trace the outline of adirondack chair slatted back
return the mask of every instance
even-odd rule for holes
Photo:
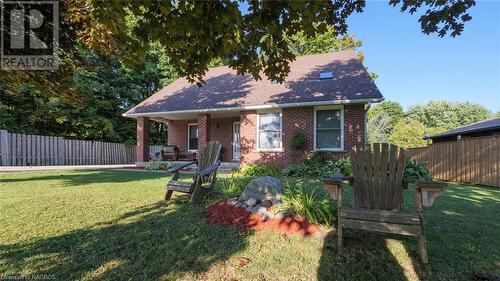
[[[352,151],[350,157],[354,179],[353,184],[353,208],[362,208],[386,210],[399,210],[403,209],[403,179],[405,166],[406,154],[404,150],[396,146],[385,143],[378,143],[371,145],[366,145],[359,149]]]
[[[210,141],[199,151],[198,160],[198,171],[205,169],[215,164],[219,160],[221,149],[221,143],[217,141]],[[210,182],[213,180],[216,172],[213,172],[207,176],[202,178],[203,183]]]

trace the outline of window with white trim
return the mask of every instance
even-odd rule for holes
[[[272,113],[262,113],[257,115],[257,122],[258,126],[257,131],[257,148],[260,150],[278,150],[282,148],[282,130],[281,113],[277,112]]]
[[[315,113],[316,114],[315,119],[315,148],[320,149],[331,149],[338,150],[342,149],[342,114],[341,109],[329,109],[325,110],[316,110]]]
[[[198,125],[193,123],[194,124],[188,124],[188,150],[197,150],[198,148]]]

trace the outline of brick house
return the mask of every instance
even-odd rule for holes
[[[175,145],[182,151],[194,151],[209,140],[219,140],[223,147],[222,161],[238,161],[243,165],[256,162],[273,162],[283,167],[304,160],[314,150],[325,150],[343,154],[366,140],[366,111],[371,103],[383,101],[382,95],[363,66],[357,59],[354,51],[339,52],[297,57],[290,65],[290,72],[285,82],[281,84],[265,79],[255,81],[248,75],[237,75],[235,71],[225,66],[209,69],[204,79],[206,83],[201,87],[191,84],[184,78],[179,79],[125,113],[124,116],[137,119],[137,162],[146,162],[149,158],[149,145],[148,122],[151,120],[168,123],[168,145]],[[296,131],[302,131],[306,137],[308,147],[303,151],[296,151],[291,147],[290,136]]]

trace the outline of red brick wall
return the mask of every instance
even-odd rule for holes
[[[261,152],[257,151],[256,142],[256,111],[242,111],[240,117],[240,127],[241,149],[241,163],[244,165],[252,163],[267,163],[272,162],[280,166],[284,166],[283,152],[275,152],[271,151],[265,152]]]
[[[357,146],[365,143],[365,121],[364,104],[355,104],[353,105],[348,105],[344,106],[344,150],[348,151]]]
[[[190,123],[197,123],[197,120],[173,120],[169,122],[167,135],[168,133],[168,145],[176,145],[180,151],[187,151],[188,125]]]
[[[314,107],[298,107],[294,108],[282,108],[283,128],[283,151],[273,152],[260,152],[256,150],[256,111],[245,111],[241,113],[241,122],[242,154],[241,161],[243,165],[254,163],[265,163],[272,162],[282,167],[301,162],[309,157],[313,148],[314,121]],[[354,105],[344,105],[344,152],[334,153],[339,156],[343,155],[359,144],[363,144],[365,140],[364,108],[364,104]],[[295,130],[301,130],[305,133],[307,142],[307,149],[303,152],[292,150],[291,145],[290,138]]]
[[[310,155],[313,148],[314,112],[314,107],[298,107],[294,108],[286,108],[282,109],[283,124],[283,151],[276,151],[260,152],[256,150],[256,111],[242,111],[239,118],[232,118],[210,119],[210,139],[221,141],[223,148],[223,161],[228,161],[232,159],[232,140],[233,136],[232,131],[233,122],[240,120],[241,154],[241,162],[243,165],[253,163],[264,163],[273,162],[282,167],[305,160]],[[363,144],[365,140],[364,108],[364,104],[344,105],[344,152],[335,153],[338,155],[343,155],[359,144]],[[197,120],[184,120],[180,121],[171,121],[168,130],[168,142],[173,145],[177,145],[181,151],[185,151],[187,144],[187,123],[197,123]],[[290,138],[295,130],[301,130],[305,133],[308,147],[304,152],[294,151],[291,147]]]
[[[312,149],[313,137],[313,123],[314,107],[298,107],[296,108],[286,108],[282,109],[282,122],[283,126],[282,131],[282,141],[283,151],[257,151],[256,140],[256,120],[257,116],[256,111],[245,111],[241,113],[241,156],[241,161],[243,165],[254,163],[274,163],[282,167],[286,167],[290,164],[304,161],[309,156]],[[291,148],[290,139],[292,133],[299,130],[303,131],[306,136],[307,148],[305,151],[296,151]]]
[[[283,122],[283,139],[282,139],[284,151],[284,167],[294,163],[302,162],[309,157],[313,148],[314,112],[314,107],[296,107],[294,108],[285,108],[282,110]],[[307,148],[303,151],[296,151],[291,146],[291,136],[296,131],[301,131],[306,135]]]
[[[210,115],[205,113],[202,113],[198,115],[198,123],[197,121],[198,127],[198,148],[200,148],[210,141]]]

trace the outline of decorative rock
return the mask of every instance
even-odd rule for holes
[[[284,211],[280,211],[274,214],[274,218],[279,219],[285,218],[288,217],[292,217],[293,215],[293,213],[291,211],[285,210]]]
[[[245,209],[249,207],[246,203],[241,203],[243,204],[239,207],[245,208]]]
[[[236,206],[239,202],[237,198],[232,198],[227,201],[227,202],[229,205]]]
[[[264,215],[268,213],[267,209],[264,206],[258,205],[257,206],[256,205],[252,211],[252,212],[256,213],[260,215]]]
[[[270,200],[264,199],[266,200],[262,200],[261,205],[267,208],[268,208],[272,205],[272,201]]]
[[[281,199],[284,186],[282,182],[277,178],[267,176],[263,177],[259,177],[253,180],[248,184],[243,192],[238,199],[241,201],[246,201],[252,198],[256,199],[257,201],[270,200],[274,204],[281,203]]]
[[[246,202],[246,204],[250,207],[252,207],[256,205],[257,204],[257,200],[254,198],[249,198]]]
[[[260,207],[261,209],[262,206],[258,204],[254,206],[252,210],[253,213],[257,213]]]
[[[246,209],[247,211],[252,212],[252,211],[254,207],[250,206],[249,205]]]
[[[235,206],[236,207],[240,207],[244,204],[241,202],[237,202]]]

